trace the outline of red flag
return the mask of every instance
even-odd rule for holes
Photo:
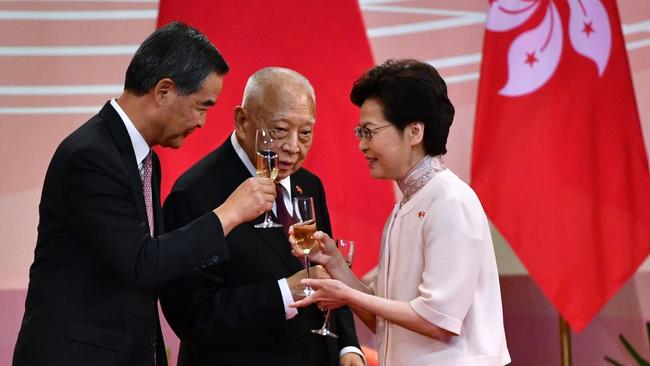
[[[314,143],[304,165],[322,179],[325,186],[334,235],[358,241],[354,272],[363,274],[376,265],[382,227],[394,203],[391,183],[372,181],[366,163],[358,150],[352,127],[358,122],[358,109],[348,100],[352,84],[373,62],[358,3],[352,0],[329,2],[279,0],[242,2],[222,0],[161,0],[158,23],[162,25],[174,20],[183,21],[203,31],[222,53],[231,66],[231,72],[224,78],[224,90],[215,107],[209,111],[206,126],[189,137],[180,150],[171,152],[163,149],[160,153],[163,165],[163,194],[166,195],[176,178],[193,163],[218,146],[234,130],[233,108],[240,103],[246,80],[254,71],[267,66],[281,66],[293,69],[307,77],[315,88],[317,111]]]
[[[650,252],[650,177],[619,17],[614,0],[491,0],[486,27],[472,162],[472,184],[480,197],[490,218],[511,245],[538,285],[575,331],[581,330],[634,272]]]

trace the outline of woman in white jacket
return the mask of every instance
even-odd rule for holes
[[[510,362],[505,336],[497,268],[487,218],[474,191],[445,166],[442,157],[446,152],[446,143],[455,110],[448,98],[444,81],[432,66],[415,60],[398,60],[387,62],[371,69],[355,82],[351,94],[351,101],[360,108],[360,120],[355,132],[373,178],[395,180],[404,195],[388,219],[383,231],[381,251],[377,280],[369,286],[364,285],[350,270],[338,252],[331,238],[319,231],[315,236],[320,242],[320,250],[313,250],[309,259],[323,265],[334,279],[328,280],[302,280],[317,290],[315,294],[293,304],[299,307],[318,302],[324,307],[335,307],[346,303],[378,337],[378,355],[381,365],[499,366]]]

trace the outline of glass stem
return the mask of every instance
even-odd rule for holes
[[[325,320],[322,329],[329,329],[330,311],[332,310],[327,310],[326,313]]]
[[[308,254],[307,254],[305,255],[304,256],[304,264],[307,271],[307,278],[310,278],[310,270],[309,265]]]

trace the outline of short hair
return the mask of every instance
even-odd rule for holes
[[[268,88],[278,89],[287,84],[299,84],[306,89],[315,105],[315,95],[314,88],[306,77],[296,71],[282,67],[266,67],[257,71],[248,78],[243,95],[242,106],[246,107],[252,103],[264,105],[267,89]]]
[[[374,99],[382,106],[384,117],[395,126],[401,133],[411,123],[419,121],[424,124],[423,145],[426,153],[430,155],[441,155],[447,153],[446,144],[449,132],[453,120],[455,109],[448,98],[446,84],[434,67],[421,61],[410,59],[389,60],[382,64],[371,68],[354,83],[350,96],[351,102],[360,107],[366,99]]]
[[[171,22],[152,33],[140,46],[133,57],[126,72],[124,89],[137,95],[143,95],[150,91],[162,78],[169,78],[174,81],[180,95],[187,95],[198,91],[203,85],[208,76],[212,73],[223,75],[229,71],[229,66],[216,47],[199,30],[180,22]]]

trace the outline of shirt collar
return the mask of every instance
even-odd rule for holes
[[[437,173],[446,169],[442,155],[434,156],[426,155],[420,161],[405,174],[405,176],[397,180],[398,186],[403,194],[400,204],[406,203],[410,198],[433,178]]]
[[[230,140],[233,146],[236,153],[251,175],[252,176],[256,176],[256,169],[251,162],[243,148],[239,143],[236,137],[236,133],[234,131],[231,135]],[[289,199],[291,196],[291,175],[277,182],[285,189],[285,193],[288,193]]]
[[[110,103],[116,111],[122,120],[126,128],[133,147],[137,164],[140,165],[150,150],[150,147],[124,111],[119,105],[115,99],[111,99]]]

